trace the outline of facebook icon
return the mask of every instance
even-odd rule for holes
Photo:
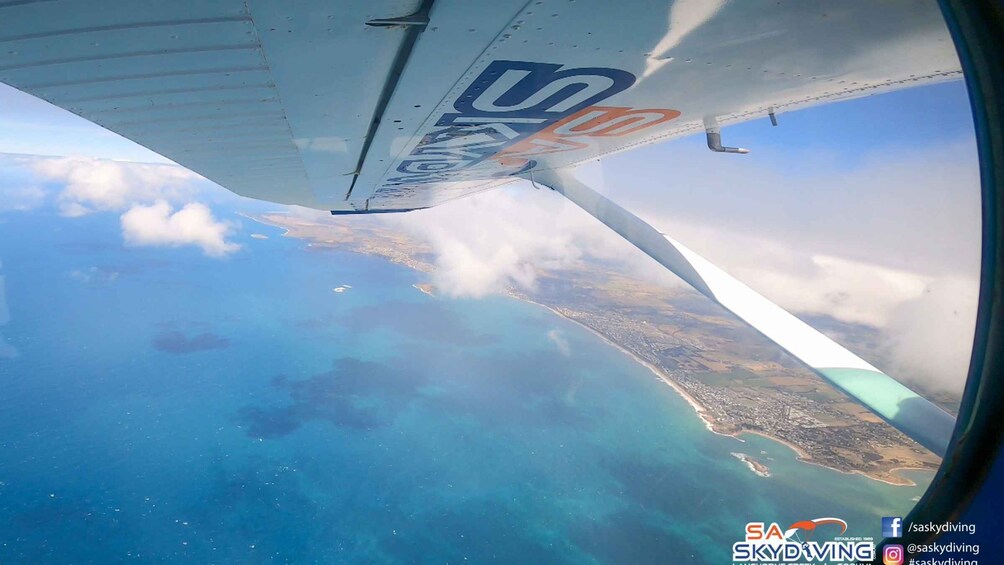
[[[901,537],[902,527],[902,517],[884,517],[881,519],[882,533],[883,538],[897,538]]]

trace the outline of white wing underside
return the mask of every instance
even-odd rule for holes
[[[436,0],[429,21],[402,62],[400,54],[414,28],[367,26],[368,21],[411,14],[421,6],[417,0],[378,0],[334,3],[309,0],[101,1],[0,1],[0,81],[50,101],[145,146],[241,195],[328,210],[393,210],[428,207],[508,182],[521,171],[562,168],[626,149],[702,131],[707,123],[729,124],[795,108],[959,77],[959,65],[934,1],[714,2],[698,1]]]

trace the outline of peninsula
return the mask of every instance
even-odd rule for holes
[[[895,484],[913,484],[896,471],[904,469],[937,470],[940,459],[840,392],[735,317],[694,291],[644,282],[621,273],[613,266],[586,259],[569,268],[539,272],[535,290],[508,289],[510,297],[538,304],[589,329],[637,359],[687,399],[712,432],[734,436],[752,432],[781,442],[791,447],[802,461]],[[286,230],[286,236],[302,239],[313,249],[335,249],[383,257],[423,273],[434,272],[434,252],[428,244],[376,220],[364,217],[312,219],[272,212],[251,219]],[[740,459],[756,473],[767,477],[769,469],[745,455]],[[415,286],[432,297],[439,293],[429,281]]]

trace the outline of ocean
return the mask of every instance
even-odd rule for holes
[[[70,219],[46,209],[0,215],[0,257],[9,319],[0,332],[17,354],[0,358],[0,563],[105,563],[118,561],[224,563],[289,562],[724,563],[748,521],[788,523],[825,516],[843,517],[851,535],[879,537],[880,517],[906,514],[931,475],[910,473],[920,486],[900,487],[799,462],[788,447],[762,437],[731,438],[710,433],[685,400],[643,366],[590,332],[538,306],[503,297],[469,300],[427,296],[413,287],[424,275],[379,258],[311,247],[246,219],[237,239],[244,249],[224,259],[207,258],[195,248],[124,247],[116,214],[98,214]],[[745,452],[770,466],[772,477],[755,476],[732,452]]]

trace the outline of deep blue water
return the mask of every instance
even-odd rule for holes
[[[538,307],[503,298],[456,300],[428,297],[411,287],[421,275],[376,258],[316,249],[245,220],[239,240],[245,249],[225,260],[206,258],[196,249],[125,248],[115,215],[99,214],[71,220],[40,211],[0,215],[0,254],[10,320],[0,332],[19,354],[0,362],[0,563],[152,561],[231,562],[573,562],[646,563],[727,562],[747,520],[788,522],[833,515],[850,521],[850,534],[879,536],[879,516],[904,514],[923,489],[895,487],[797,462],[788,448],[756,436],[746,444],[709,433],[687,404],[650,372],[588,332]],[[728,453],[741,449],[770,464],[773,477],[760,479]],[[567,356],[546,335],[557,330],[571,347]],[[345,283],[354,288],[337,295],[331,289]],[[267,233],[269,240],[250,239],[250,232]]]

